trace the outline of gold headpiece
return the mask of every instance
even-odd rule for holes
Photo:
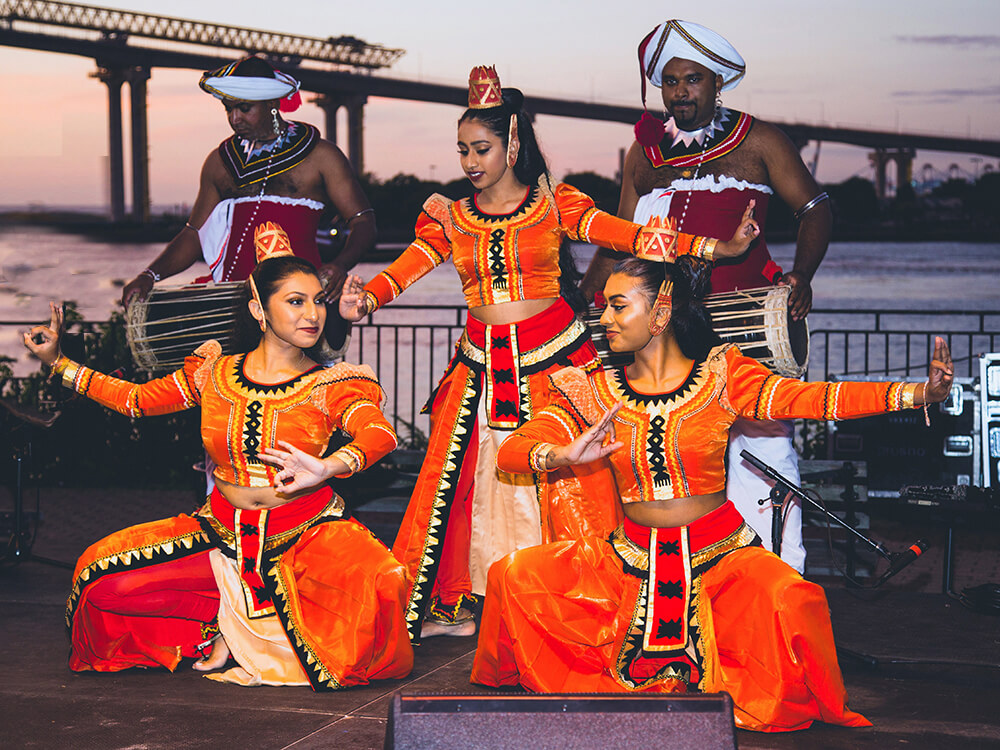
[[[485,109],[500,106],[502,102],[502,92],[499,77],[494,66],[475,66],[470,73],[469,83],[468,107],[472,109]]]
[[[288,235],[280,225],[269,221],[258,225],[254,233],[254,240],[257,263],[269,258],[286,255],[294,255]]]
[[[640,259],[651,261],[672,263],[675,259],[677,254],[677,239],[676,222],[674,217],[663,218],[658,215],[651,218],[647,224],[640,230],[638,238],[638,246],[636,254]]]

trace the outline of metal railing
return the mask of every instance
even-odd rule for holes
[[[1000,350],[1000,311],[913,310],[843,309],[814,309],[810,314],[810,364],[808,374],[810,380],[848,379],[855,377],[884,374],[889,379],[910,379],[925,376],[936,335],[944,337],[951,350],[957,377],[974,377],[978,371],[978,356]]]
[[[847,379],[882,374],[888,379],[920,379],[925,374],[935,335],[942,335],[951,346],[957,377],[973,377],[977,371],[979,354],[1000,350],[1000,311],[906,311],[867,309],[814,309],[810,315],[810,363],[809,380]],[[419,413],[448,365],[465,324],[467,308],[459,306],[418,306],[393,304],[374,313],[355,326],[347,355],[347,361],[371,365],[387,395],[386,414],[391,414],[404,440],[414,438],[416,443],[429,432],[429,416]],[[24,321],[0,321],[0,327],[15,326],[22,329],[34,323]],[[81,323],[83,331],[93,335],[100,323]],[[18,390],[16,378],[9,389]]]

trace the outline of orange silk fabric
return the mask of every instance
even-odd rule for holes
[[[240,486],[270,486],[277,469],[260,461],[258,451],[285,441],[314,456],[321,457],[334,430],[343,429],[355,439],[343,449],[355,458],[359,472],[395,448],[396,435],[379,408],[383,395],[371,368],[343,363],[327,368],[317,367],[285,383],[266,385],[254,383],[243,372],[244,355],[221,356],[221,347],[213,340],[199,347],[175,373],[143,384],[134,384],[81,367],[74,381],[75,391],[130,417],[170,413],[201,405],[201,434],[207,452],[216,464],[215,477]]]
[[[644,580],[624,572],[622,562],[605,539],[592,538],[555,543],[517,551],[491,567],[478,645],[471,680],[489,686],[519,685],[533,692],[687,692],[688,686],[680,679],[655,680],[638,689],[622,680],[620,659]],[[868,720],[846,707],[847,696],[838,662],[823,588],[805,580],[771,553],[759,547],[745,547],[732,552],[700,576],[700,661],[704,674],[697,688],[704,692],[728,691],[734,699],[737,726],[758,731],[786,731],[804,729],[815,720],[851,726],[869,726]]]
[[[513,433],[499,448],[496,465],[511,473],[532,472],[528,456],[539,443],[568,444],[619,401],[624,405],[615,418],[615,438],[625,446],[609,456],[623,503],[667,499],[714,493],[725,489],[725,454],[730,426],[737,416],[761,419],[787,419],[794,418],[841,419],[883,413],[898,408],[898,383],[809,383],[777,376],[753,359],[743,356],[734,345],[715,347],[704,362],[695,363],[687,380],[673,393],[647,395],[630,388],[624,370],[597,371],[589,375],[567,368],[549,377],[552,390],[549,406]]]
[[[479,210],[475,197],[453,202],[435,194],[426,202],[416,224],[416,239],[396,260],[364,288],[380,307],[393,300],[406,288],[450,257],[458,270],[467,304],[471,307],[523,300],[554,298],[559,296],[559,249],[564,238],[586,242],[635,255],[638,249],[641,226],[598,210],[592,199],[569,185],[559,183],[551,193],[540,186],[532,186],[520,206],[509,215],[492,215]],[[698,250],[700,238],[678,233],[676,248],[678,255]]]

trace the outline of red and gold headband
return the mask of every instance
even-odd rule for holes
[[[469,81],[468,108],[473,109],[485,109],[500,106],[502,102],[502,92],[499,77],[494,66],[475,66],[470,73]]]
[[[268,221],[257,226],[254,233],[254,239],[256,258],[258,263],[268,258],[294,254],[287,234],[280,225]]]

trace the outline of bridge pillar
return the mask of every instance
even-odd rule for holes
[[[128,69],[126,76],[130,86],[132,153],[132,191],[133,195],[132,208],[132,218],[144,223],[149,221],[150,215],[148,138],[147,97],[147,82],[150,77],[149,67],[135,66]]]
[[[913,163],[915,156],[915,150],[911,148],[901,148],[895,150],[895,158],[897,173],[897,195],[899,195],[903,185],[911,185],[913,176]]]
[[[877,197],[880,201],[886,199],[887,189],[886,168],[890,159],[889,155],[885,149],[878,148],[873,152],[869,154],[869,160],[873,164],[875,171],[875,187]]]
[[[320,94],[310,100],[322,109],[324,113],[324,137],[328,140],[335,144],[337,143],[337,115],[343,103],[340,98],[327,94]]]
[[[124,69],[120,66],[105,66],[98,63],[98,71],[90,75],[106,85],[108,89],[109,164],[110,210],[111,221],[119,222],[125,219],[124,186],[123,136],[122,120],[121,92],[125,77]]]
[[[360,176],[363,172],[363,150],[364,106],[367,101],[367,95],[341,95],[330,93],[317,95],[312,101],[324,111],[324,127],[326,139],[336,144],[337,136],[337,114],[342,106],[347,110],[347,156],[356,174]]]
[[[367,95],[355,95],[346,98],[344,103],[347,110],[348,140],[348,158],[355,172],[359,176],[363,174],[364,168],[363,152],[364,106],[367,100]]]

